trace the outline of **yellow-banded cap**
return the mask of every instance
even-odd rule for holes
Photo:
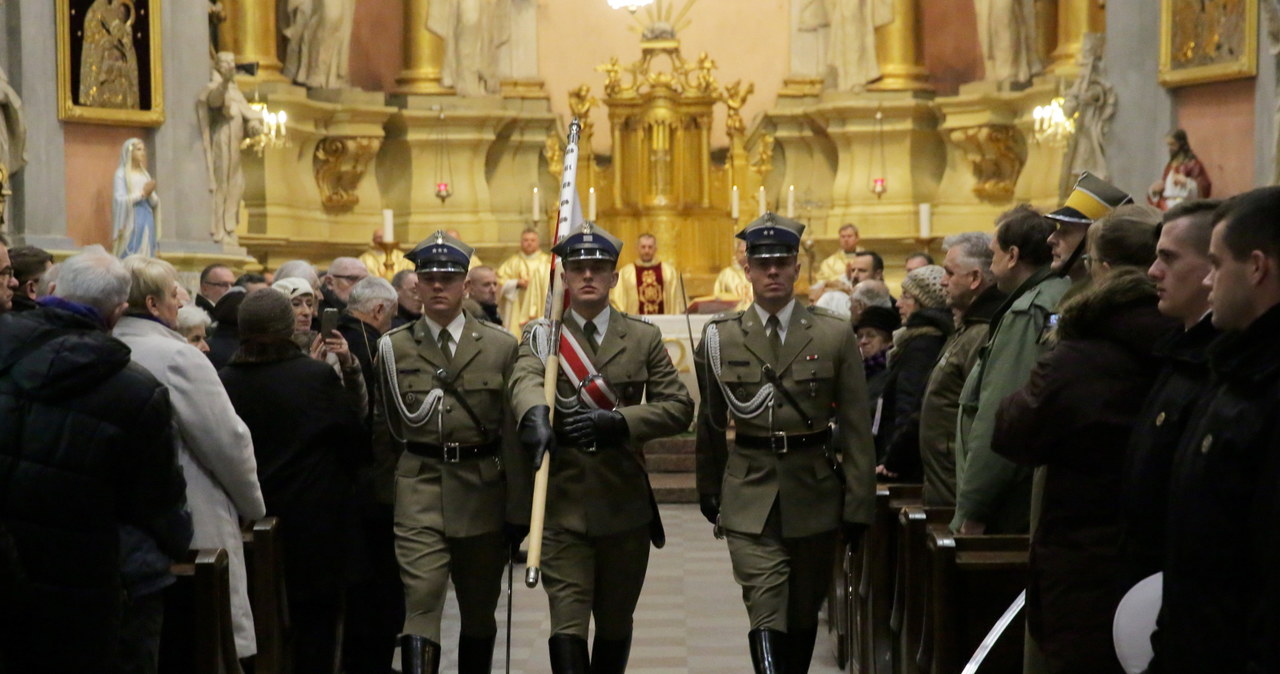
[[[1125,192],[1085,170],[1081,175],[1072,191],[1061,208],[1048,214],[1048,218],[1062,222],[1082,224],[1089,224],[1103,217],[1120,205],[1132,202],[1132,198]]]

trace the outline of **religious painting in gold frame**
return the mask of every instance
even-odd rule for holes
[[[158,126],[164,121],[160,7],[162,0],[54,0],[56,7],[59,118],[64,121],[134,126]]]
[[[1257,40],[1259,7],[1257,0],[1161,0],[1161,51],[1158,77],[1161,84],[1170,88],[1202,83],[1229,80],[1255,76],[1257,71]]]

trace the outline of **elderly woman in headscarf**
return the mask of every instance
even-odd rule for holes
[[[297,672],[332,671],[342,594],[347,584],[347,562],[360,539],[353,536],[350,517],[353,510],[352,478],[369,451],[369,436],[363,429],[361,414],[351,407],[336,373],[326,364],[305,356],[293,342],[295,313],[283,293],[263,288],[247,295],[239,309],[240,348],[219,374],[231,403],[251,432],[267,514],[280,517],[286,591],[292,622],[294,667]]]
[[[113,253],[122,258],[135,254],[154,258],[156,251],[156,242],[160,234],[160,199],[155,191],[156,183],[147,170],[147,151],[142,139],[131,138],[122,145],[119,165],[114,175],[112,219],[113,230]]]
[[[289,299],[294,319],[292,339],[296,346],[312,358],[328,363],[339,376],[353,407],[364,417],[368,409],[368,395],[360,364],[351,352],[347,342],[336,330],[329,335],[323,336],[311,329],[316,311],[315,290],[307,280],[297,276],[275,281],[271,288]]]

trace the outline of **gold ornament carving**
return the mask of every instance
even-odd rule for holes
[[[1002,202],[1012,199],[1017,181],[1027,157],[1026,137],[1013,125],[992,124],[954,129],[949,132],[949,141],[962,151],[971,165],[976,183],[972,192],[981,200],[991,202]]]
[[[329,212],[340,212],[349,210],[359,203],[358,188],[370,162],[377,155],[383,140],[377,137],[324,137],[317,143],[313,157],[313,169],[316,182],[320,192],[322,206]]]

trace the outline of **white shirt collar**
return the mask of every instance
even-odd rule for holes
[[[595,338],[597,345],[601,344],[608,326],[611,312],[610,308],[606,306],[591,322],[595,324],[597,328]],[[574,310],[570,309],[570,314],[580,327],[585,327],[587,320]]]
[[[466,318],[466,311],[460,311],[458,315],[446,326],[441,326],[423,313],[423,318],[428,328],[431,339],[438,342],[441,329],[444,328],[448,330],[451,336],[452,340],[453,349],[456,350],[461,340]]]
[[[780,310],[776,314],[780,324],[780,338],[784,342],[792,314],[797,301],[793,299]],[[767,325],[770,314],[757,303],[753,306],[757,312],[762,323]]]

